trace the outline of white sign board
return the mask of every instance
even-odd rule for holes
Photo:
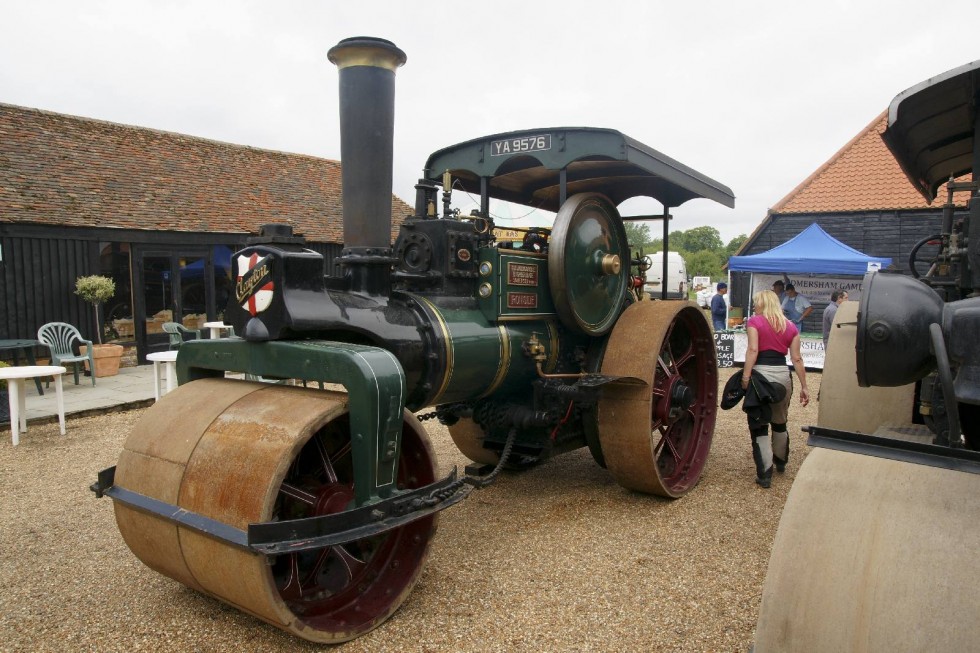
[[[696,276],[692,278],[693,290],[697,291],[711,287],[711,280],[709,276]]]
[[[823,370],[825,352],[822,338],[811,338],[805,337],[800,340],[801,355],[804,362],[804,366],[808,369],[812,369]],[[747,346],[747,334],[743,331],[736,331],[734,334],[734,361],[738,363],[744,363]],[[787,365],[791,365],[792,362],[789,355],[786,356]]]
[[[831,293],[837,289],[845,290],[848,294],[848,299],[855,301],[860,299],[863,278],[855,277],[829,277],[825,276],[815,277],[789,276],[790,281],[798,293],[804,296],[813,304],[818,303],[829,303]],[[774,282],[783,279],[783,275],[776,275],[753,273],[752,278],[752,295],[763,290],[771,289]],[[752,303],[750,298],[747,303]]]

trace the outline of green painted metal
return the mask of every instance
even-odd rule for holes
[[[694,198],[708,198],[729,207],[734,207],[734,195],[728,187],[615,130],[577,127],[559,127],[516,131],[483,137],[445,148],[430,155],[425,167],[426,178],[438,181],[447,169],[453,174],[455,184],[474,194],[481,193],[481,178],[489,179],[489,193],[491,197],[557,212],[560,206],[559,170],[567,170],[568,196],[578,192],[600,192],[608,196],[616,206],[635,195],[653,197],[666,206],[674,207]]]
[[[407,388],[403,369],[392,353],[380,348],[339,342],[311,340],[250,343],[238,338],[186,342],[178,352],[177,363],[178,382],[182,384],[201,378],[222,376],[226,371],[247,373],[265,378],[293,378],[308,381],[342,384],[348,390],[352,443],[355,502],[359,507],[391,496],[396,492],[397,464],[401,442],[402,422]]]
[[[524,353],[524,346],[534,335],[545,347],[549,357],[543,366],[545,373],[555,370],[562,345],[555,320],[528,319],[517,321],[490,321],[481,309],[455,306],[441,306],[426,298],[409,294],[425,310],[434,326],[439,344],[436,353],[442,362],[443,374],[428,405],[436,405],[468,401],[492,395],[503,389],[521,388],[524,392],[537,375],[535,361]]]
[[[490,265],[490,274],[484,275],[481,271],[480,285],[489,284],[489,290],[478,292],[480,307],[485,317],[490,321],[518,319],[550,319],[556,315],[548,281],[548,261],[544,255],[503,250],[496,248],[481,248],[480,253],[481,270],[484,264]]]
[[[610,330],[620,314],[628,285],[630,252],[624,228],[616,210],[603,195],[593,193],[572,196],[558,213],[552,234],[549,280],[558,314],[566,326],[589,335],[601,335]],[[603,259],[607,256],[618,256],[620,269],[615,273],[603,271]]]

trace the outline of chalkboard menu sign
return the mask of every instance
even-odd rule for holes
[[[735,334],[731,332],[723,332],[714,332],[714,339],[717,357],[718,368],[723,368],[734,367]]]

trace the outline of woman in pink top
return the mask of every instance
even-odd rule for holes
[[[756,482],[765,489],[770,487],[774,463],[777,472],[782,473],[788,460],[789,444],[787,429],[788,408],[793,394],[793,384],[785,359],[788,351],[801,386],[799,398],[801,405],[806,406],[809,401],[805,369],[800,351],[800,337],[795,325],[787,321],[781,309],[777,295],[768,289],[753,295],[754,314],[747,322],[748,345],[743,370],[742,388],[746,389],[753,374],[758,374],[770,382],[783,385],[786,389],[786,395],[782,401],[772,406],[772,437],[770,441],[767,423],[757,426],[749,425],[757,474]]]

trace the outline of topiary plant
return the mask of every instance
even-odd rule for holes
[[[94,307],[97,339],[99,344],[102,344],[102,336],[99,317],[99,305],[111,299],[115,294],[115,283],[111,278],[99,275],[91,275],[77,278],[75,294]]]

